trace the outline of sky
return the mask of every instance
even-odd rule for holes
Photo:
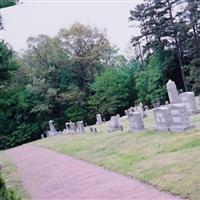
[[[36,36],[40,34],[45,34],[54,37],[62,27],[69,28],[73,23],[77,22],[97,27],[103,30],[107,29],[107,36],[112,45],[117,45],[120,50],[119,52],[126,55],[131,36],[138,33],[138,28],[131,26],[129,19],[129,11],[135,7],[139,3],[143,0],[128,0],[130,1],[122,0],[73,0],[21,0],[22,3],[12,7],[2,9],[1,14],[3,18],[4,29],[1,33],[0,37],[2,38],[12,46],[14,50],[19,52],[26,48],[26,41],[29,36]]]

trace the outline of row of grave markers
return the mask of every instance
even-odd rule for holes
[[[161,131],[181,132],[195,127],[190,121],[189,115],[199,113],[199,111],[196,104],[195,97],[193,92],[184,92],[179,95],[175,84],[173,81],[169,80],[167,84],[167,88],[170,104],[168,104],[154,108],[155,128],[156,130]],[[148,107],[143,107],[142,102],[138,106],[129,108],[128,110],[125,110],[126,118],[128,118],[130,129],[131,132],[140,131],[145,128],[143,119],[147,116],[145,111],[148,110]],[[47,136],[51,136],[56,135],[62,133],[66,134],[85,133],[85,127],[83,121],[78,121],[77,123],[69,122],[65,124],[66,128],[61,132],[57,132],[53,124],[52,119],[49,122],[50,131],[47,131]],[[119,130],[123,131],[123,127],[120,125],[119,120],[120,116],[118,115],[116,116],[111,116],[108,127],[108,132],[111,132]],[[101,114],[96,114],[96,120],[97,120],[96,124],[100,124],[103,123]],[[94,127],[90,127],[90,132],[97,133],[97,129]]]

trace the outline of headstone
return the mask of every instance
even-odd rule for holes
[[[136,110],[136,108],[134,107],[130,107],[128,110],[128,112],[135,112]]]
[[[119,119],[122,121],[126,121],[128,118],[128,116],[124,115],[126,116],[123,116]]]
[[[173,132],[182,132],[187,130],[190,129],[194,128],[195,126],[191,124],[189,117],[189,114],[185,105],[183,104],[173,104],[169,106],[169,113],[170,117],[169,130]]]
[[[109,122],[109,126],[108,131],[111,132],[115,131],[120,130],[120,126],[119,121],[117,116],[111,116],[111,118]]]
[[[95,126],[93,130],[94,130],[94,133],[97,133],[97,130]]]
[[[174,82],[170,80],[167,82],[167,88],[169,99],[171,104],[178,103],[180,103],[181,102],[177,89],[175,82]]]
[[[100,124],[102,123],[102,119],[101,114],[97,114],[96,116],[96,120],[97,122],[95,123]]]
[[[146,104],[144,107],[144,111],[148,111],[149,109],[149,108]]]
[[[44,138],[44,134],[41,134],[41,139],[43,139]]]
[[[196,102],[194,92],[185,92],[180,94],[181,102],[185,104],[188,111],[189,112],[194,114],[198,113],[197,105]]]
[[[158,101],[157,99],[156,103],[156,107],[160,107],[161,104],[159,99]]]
[[[162,106],[154,109],[154,114],[156,126],[156,130],[161,131],[181,132],[182,132],[195,127],[195,126],[191,124],[189,117],[189,114],[187,110],[186,105],[182,103],[177,103],[179,104],[171,104],[166,106]]]
[[[69,134],[69,130],[70,124],[68,121],[66,124],[65,122],[65,129],[63,130],[63,134]]]
[[[126,116],[128,116],[128,112],[129,114],[128,110],[126,110],[124,111]]]
[[[84,133],[85,132],[84,128],[84,124],[83,121],[79,121],[75,124],[77,124],[77,132],[80,133]]]
[[[93,133],[94,129],[93,131],[93,127],[90,127],[90,132]]]
[[[75,123],[71,122],[69,124],[69,133],[75,134],[76,132],[76,127]]]
[[[168,106],[160,106],[162,107],[154,108],[153,113],[154,111],[154,116],[156,127],[155,126],[156,130],[161,131],[169,131],[169,122],[170,118],[169,114],[169,110]]]
[[[53,136],[57,134],[58,134],[58,133],[55,128],[53,124],[53,122],[51,119],[49,122],[49,126],[50,130],[48,131],[47,132],[48,137],[49,136]]]
[[[131,131],[139,131],[144,129],[143,117],[141,112],[136,112],[132,113],[129,113],[128,117],[129,121],[129,123]]]
[[[140,112],[141,113],[143,118],[145,118],[147,116],[145,112],[144,111],[143,104],[141,102],[137,107],[137,112]]]

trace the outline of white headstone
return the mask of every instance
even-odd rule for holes
[[[96,120],[97,122],[95,123],[100,124],[102,123],[102,119],[101,114],[96,114]]]

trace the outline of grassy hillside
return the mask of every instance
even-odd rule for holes
[[[6,184],[6,187],[12,189],[14,192],[17,198],[19,198],[19,197],[24,200],[29,200],[30,198],[28,194],[24,189],[22,185],[21,179],[19,174],[15,165],[12,161],[11,159],[5,151],[1,151],[0,153],[1,157],[2,165],[1,175],[4,180]],[[0,199],[1,200],[1,197]]]
[[[111,170],[134,177],[154,185],[160,189],[169,191],[182,196],[194,200],[200,199],[200,125],[200,115],[192,116],[192,121],[196,124],[196,128],[187,132],[174,134],[171,133],[157,132],[153,130],[154,122],[151,111],[145,121],[145,125],[149,129],[139,133],[132,133],[128,132],[128,122],[126,121],[122,122],[125,128],[124,132],[120,132],[106,133],[107,124],[97,126],[98,132],[96,135],[91,133],[79,135],[62,135],[40,140],[31,144],[37,145],[79,158]]]
[[[98,134],[91,134],[87,129],[87,134],[71,135],[61,135],[40,140],[26,145],[37,145],[79,158],[111,170],[134,177],[154,185],[160,189],[169,191],[172,193],[181,195],[182,197],[186,197],[192,200],[196,200],[200,199],[200,123],[200,114],[191,117],[192,121],[196,125],[195,129],[182,133],[174,134],[154,131],[154,121],[151,110],[145,120],[146,130],[138,133],[130,133],[128,130],[128,121],[121,121],[124,127],[124,132],[119,132],[107,133],[107,124],[96,126],[98,130]],[[22,184],[17,169],[5,151],[0,153],[3,157],[2,175],[8,187],[12,188],[21,199],[30,199],[22,187]]]

